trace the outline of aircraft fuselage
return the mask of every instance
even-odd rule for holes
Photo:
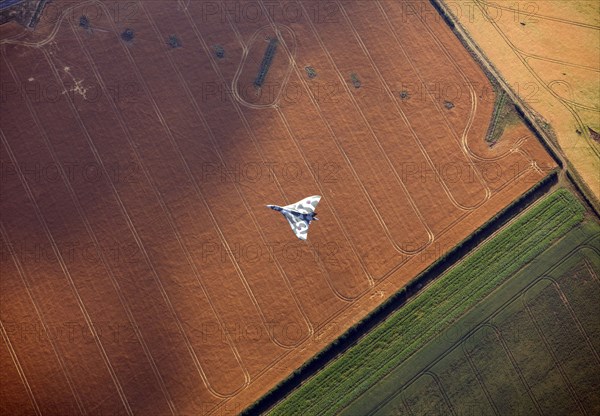
[[[318,218],[316,218],[316,213],[312,213],[306,214],[293,210],[291,210],[275,205],[267,205],[267,207],[272,209],[273,210],[280,212],[285,215],[285,214],[289,214],[294,216],[302,220],[309,222],[314,220],[318,220]]]

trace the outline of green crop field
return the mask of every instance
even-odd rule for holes
[[[545,396],[558,397],[560,388],[573,399],[562,401],[565,412],[583,407],[592,415],[598,405],[592,398],[599,385],[598,357],[600,329],[594,303],[599,294],[598,273],[598,224],[584,220],[585,210],[567,190],[559,190],[547,197],[453,268],[324,369],[318,373],[271,410],[272,415],[315,414],[442,414],[530,414],[549,406],[553,414],[557,407]],[[572,279],[581,279],[581,284],[573,284]],[[565,324],[569,318],[577,323]]]
[[[600,298],[600,225],[590,222],[585,222],[575,228],[496,290],[439,337],[395,369],[341,412],[346,415],[435,414],[508,414],[512,415],[545,414],[600,414],[600,312],[597,305]]]

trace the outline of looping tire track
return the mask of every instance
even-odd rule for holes
[[[69,101],[74,115],[85,134],[88,144],[94,155],[98,163],[105,172],[115,197],[118,201],[122,212],[128,223],[129,227],[132,232],[148,266],[151,270],[155,281],[179,331],[182,337],[194,364],[200,376],[210,393],[217,397],[222,398],[228,397],[232,394],[222,394],[213,389],[198,359],[175,308],[148,254],[128,212],[108,174],[106,174],[106,169],[98,151],[93,142],[92,138],[71,101]],[[178,242],[186,253],[185,247],[178,230],[173,222],[171,214],[166,206],[161,194],[141,162],[139,155],[130,141],[131,137],[128,130],[124,129],[125,134],[131,147],[146,178],[149,182],[156,196]],[[95,62],[87,50],[86,50],[76,32],[74,31],[81,48],[87,59],[93,72],[103,89],[103,93],[109,93],[105,83],[99,72]],[[50,56],[47,56],[49,63],[55,71],[55,77],[62,85],[62,80],[56,70],[52,65]],[[122,123],[122,117],[113,105],[110,107]],[[103,10],[106,15],[110,16],[109,12],[104,4],[97,2]],[[112,29],[114,33],[117,33],[113,24]],[[149,99],[156,104],[150,95]],[[213,306],[207,296],[208,303]]]
[[[586,131],[584,123],[579,115],[568,102],[567,103],[546,84],[536,71],[528,64],[527,59],[522,56],[516,46],[502,30],[496,22],[492,19],[490,23],[526,68],[529,73],[535,78],[537,82],[568,110],[574,118],[580,130],[584,132]],[[589,148],[596,156],[600,158],[600,150],[598,150],[587,133],[584,133],[584,137]],[[483,2],[480,0],[474,0],[474,2],[480,10],[485,15],[484,5],[482,6]]]
[[[364,113],[353,96],[338,67],[322,39],[318,31],[310,17],[306,17],[306,22],[308,23],[312,33],[319,44],[323,52],[327,57],[330,64],[336,70],[336,74],[348,97],[356,110],[360,115],[379,150],[385,159],[390,169],[394,173],[394,177],[404,192],[415,213],[419,218],[428,235],[428,241],[419,248],[414,250],[407,250],[402,248],[393,238],[383,218],[362,182],[360,182],[361,186],[371,208],[377,217],[387,237],[398,252],[405,254],[415,254],[420,252],[433,243],[434,239],[434,235],[422,217],[407,189],[387,155]],[[296,1],[303,11],[303,16],[311,16],[300,1]],[[332,132],[333,137],[336,135]]]
[[[143,160],[136,148],[133,138],[120,112],[113,101],[108,100],[111,108],[116,117],[118,118],[121,129],[124,133],[128,144],[145,178],[151,186],[173,232],[183,252],[197,282],[219,324],[234,355],[246,377],[246,384],[248,380],[247,371],[243,364],[227,330],[223,323],[220,319],[204,285],[202,283],[199,272],[192,259],[192,257],[177,228],[173,219],[172,214],[164,201],[162,194],[157,187],[148,170],[144,165]],[[89,62],[93,72],[106,96],[110,97],[106,84],[99,71],[94,60],[84,47],[75,29],[71,28]],[[188,348],[192,353],[193,349],[186,336],[186,341],[189,343]],[[211,387],[206,387],[214,394]],[[196,358],[192,357],[195,362]],[[206,378],[205,382],[208,383]]]
[[[441,183],[445,193],[455,206],[465,211],[471,211],[482,203],[477,204],[473,207],[469,207],[461,204],[457,201],[445,182],[434,163],[429,156],[425,148],[410,123],[409,119],[399,105],[383,76],[355,27],[346,11],[341,3],[337,0],[338,9],[341,11],[353,34],[368,60],[372,68],[376,73],[381,84],[393,103],[394,107],[401,117],[410,131],[412,136],[423,155]],[[429,245],[433,242],[433,235],[427,226],[415,203],[406,190],[410,202],[418,216],[430,235]],[[387,15],[381,6],[379,2],[377,2],[379,8],[390,27],[393,27]],[[415,69],[412,62],[408,59],[413,69],[422,82],[421,77]],[[406,58],[408,58],[402,46],[398,43]],[[390,166],[394,166],[392,162],[388,160]],[[449,130],[454,133],[453,129],[450,126]],[[396,40],[395,32],[392,32]],[[482,186],[486,186],[483,181]],[[446,121],[445,117],[442,113],[442,115]],[[394,167],[394,172],[397,174]],[[439,110],[436,105],[436,109]]]
[[[308,171],[314,179],[315,184],[322,195],[327,195],[322,187],[310,166],[309,161],[294,135],[282,110],[276,105],[276,110],[286,129],[290,138],[299,152]],[[334,215],[334,219],[342,231],[356,258],[361,265],[369,284],[369,289],[375,285],[372,277],[367,270],[362,259],[358,254],[353,243],[344,227],[341,223],[334,207],[330,204],[329,206]],[[316,110],[321,114],[317,104],[314,100],[311,92],[300,75],[296,65],[295,56],[295,52],[291,52],[284,41],[281,44],[290,59],[290,66],[299,78],[309,93],[308,95],[315,106]],[[241,44],[242,37],[238,30],[228,17],[229,23]],[[271,26],[276,33],[279,34],[277,27],[273,21],[269,19]],[[328,285],[331,285],[329,274],[326,270],[322,269],[328,281]],[[368,289],[360,294],[350,300],[358,298],[368,291]],[[260,6],[264,9],[264,5],[259,1]],[[321,262],[319,256],[316,256],[320,264]],[[295,34],[292,30],[291,34],[294,38]],[[298,42],[294,42],[296,46]]]
[[[542,330],[525,298],[526,291],[520,295],[523,307],[526,310],[527,314],[534,326],[547,351],[552,358],[571,396],[579,408],[582,414],[587,415],[587,413],[572,384],[561,364],[559,357],[557,357],[555,352],[552,348],[550,344]]]
[[[296,138],[291,129],[288,122],[278,104],[275,104],[271,106],[276,111],[282,122],[290,138],[299,152],[308,171],[314,179],[315,186],[319,189],[321,196],[325,194],[319,182],[311,169],[308,159],[298,143]],[[310,242],[309,244],[321,271],[325,277],[328,286],[337,297],[345,301],[350,302],[355,300],[363,295],[368,289],[360,293],[353,297],[346,296],[340,293],[335,286],[328,271],[323,265],[320,257]],[[288,54],[289,64],[290,69],[285,81],[281,88],[283,90],[292,72],[298,73],[295,63],[296,49],[297,43],[295,39],[295,33],[285,25],[279,25],[291,31],[289,33],[294,40],[294,50],[290,51],[285,41],[281,41],[281,45]],[[227,17],[228,22],[238,41],[245,48],[241,34],[229,17]],[[369,281],[369,288],[373,286],[373,282],[362,262],[362,260],[353,249],[355,256],[361,264],[363,270]],[[283,39],[277,26],[271,21],[270,25],[276,34]],[[344,233],[350,244],[348,236],[339,222],[337,214],[333,216]],[[238,71],[241,73],[242,65],[239,65],[235,75],[239,77]],[[237,79],[234,76],[234,84]],[[335,212],[332,206],[329,207]]]
[[[471,337],[475,334],[471,334],[471,335],[460,343],[461,349],[465,358],[466,358],[470,368],[474,375],[480,387],[484,393],[488,402],[490,406],[493,410],[496,416],[501,416],[499,411],[490,393],[487,388],[479,371],[473,360],[473,358],[467,349],[466,342]]]
[[[410,56],[406,51],[401,42],[394,26],[382,5],[381,4],[380,0],[377,0],[378,6],[387,23],[389,28],[399,47],[402,51],[405,58],[415,73],[422,83],[424,82],[419,72],[416,68],[413,61]],[[433,94],[429,93],[431,101],[438,112],[445,121],[448,128],[452,133],[457,141],[459,140],[456,132],[452,129],[450,121],[441,108],[434,99]],[[487,157],[480,156],[473,152],[471,154],[477,161],[496,161],[505,157],[509,153],[508,151],[495,156]],[[513,147],[520,146],[521,141],[517,139]],[[473,114],[473,108],[471,114]],[[470,83],[468,83],[469,87]]]
[[[465,149],[461,148],[465,156],[465,160],[471,167],[476,174],[480,184],[485,189],[485,195],[482,201],[472,206],[467,206],[459,203],[451,192],[434,163],[429,156],[425,148],[410,123],[408,117],[402,110],[368,50],[357,31],[352,23],[350,18],[341,3],[337,2],[339,8],[342,12],[363,52],[366,55],[380,82],[393,103],[395,108],[409,129],[414,140],[442,185],[446,194],[455,206],[465,211],[471,211],[480,206],[491,197],[491,191],[472,161],[466,153]],[[378,8],[389,26],[396,42],[402,51],[406,59],[421,82],[424,85],[423,79],[416,69],[412,60],[408,55],[400,42],[392,24],[387,14],[379,1],[377,1]],[[467,134],[474,120],[474,115],[477,109],[477,102],[471,85],[467,82],[471,92],[471,110],[463,137]],[[436,110],[442,117],[446,123],[448,129],[458,143],[459,141],[457,135],[447,118],[438,105],[435,100],[431,99],[433,105]],[[438,40],[433,33],[429,31],[430,37],[434,40]],[[441,45],[439,49],[444,49]],[[427,94],[431,98],[431,93]]]
[[[69,7],[65,9],[55,23],[55,25],[51,32],[46,39],[36,42],[26,42],[10,39],[4,39],[0,40],[0,45],[7,44],[12,44],[32,47],[39,48],[53,41],[57,34],[59,30],[63,20],[68,14],[68,13],[77,8],[91,4],[97,3],[100,0],[87,0]]]
[[[307,315],[290,282],[288,277],[276,256],[274,256],[275,263],[295,303],[303,316],[308,329],[308,338],[314,334],[314,328]],[[193,18],[186,8],[185,13],[195,34],[205,53],[209,57],[211,65],[221,81],[225,85],[225,78],[217,65],[214,58],[210,53],[210,49],[201,33],[197,27]],[[241,108],[232,99],[232,104],[237,113],[257,152],[265,166],[268,167],[264,154]],[[233,181],[237,191],[254,223],[256,229],[265,244],[267,240],[257,219],[249,205],[243,191],[235,181]],[[206,124],[214,148],[220,158],[222,164],[225,166],[225,160],[218,149],[213,133],[210,130],[208,124]],[[283,199],[287,200],[286,195],[281,184],[273,171],[271,173],[274,181]],[[348,302],[352,300],[343,295],[333,288],[334,295],[343,301]],[[301,340],[296,344],[298,345],[304,340]],[[189,95],[193,96],[188,88]],[[243,44],[242,48],[247,48]],[[199,107],[196,112],[200,112]],[[241,42],[241,38],[237,40]],[[193,102],[196,102],[194,97]]]
[[[586,104],[581,103],[572,99],[573,92],[571,87],[566,81],[560,80],[553,80],[546,84],[549,89],[554,90],[553,87],[556,85],[561,85],[569,87],[569,92],[572,98],[566,98],[561,96],[557,93],[565,103],[567,103],[574,107],[593,112],[600,113],[600,107],[593,107]]]
[[[446,391],[443,386],[439,377],[437,374],[430,370],[423,373],[424,374],[429,375],[434,381],[440,392],[446,405],[450,411],[450,412],[453,416],[457,416],[456,412],[454,408],[451,403]]]
[[[315,98],[314,94],[303,77],[296,64],[296,61],[284,42],[282,46],[292,61],[292,66],[298,78],[302,84],[315,110],[319,115],[319,117],[328,130],[330,137],[343,158],[369,203],[372,202],[365,187],[355,170],[349,158],[338,141],[334,132],[330,124],[326,119],[323,112]],[[334,218],[351,247],[352,251],[359,262],[368,280],[370,288],[374,286],[374,279],[368,270],[362,259],[358,254],[354,243],[351,239],[347,230],[340,220],[334,206],[330,204],[330,209],[334,214]],[[307,168],[314,180],[322,195],[327,194],[322,187],[310,167],[309,159],[299,144],[288,123],[283,112],[278,107],[278,113],[297,149],[301,155]],[[263,9],[263,12],[267,10],[262,1],[263,0],[259,0],[259,3]],[[269,18],[272,26],[276,28],[275,24],[271,18]],[[269,16],[267,12],[264,13]]]
[[[466,127],[461,137],[461,141],[463,152],[466,156],[470,156],[471,158],[477,160],[484,161],[487,159],[478,155],[469,148],[467,137],[474,120],[474,116],[477,110],[478,101],[476,93],[466,74],[450,53],[446,50],[441,42],[429,27],[423,19],[421,15],[417,15],[421,24],[427,31],[438,47],[438,48],[445,56],[461,77],[466,85],[468,86],[471,97],[472,110]],[[467,157],[474,171],[484,186],[486,191],[486,196],[484,200],[480,205],[487,201],[491,196],[491,192],[484,179],[482,178],[481,173],[472,160]]]
[[[253,109],[258,109],[277,108],[285,85],[286,85],[292,72],[292,60],[290,59],[286,73],[278,93],[272,104],[253,104],[248,102],[239,94],[238,85],[238,81],[241,74],[246,63],[249,48],[244,44],[240,35],[236,30],[235,34],[238,41],[242,46],[242,55],[240,62],[232,80],[231,87],[232,94],[240,104]],[[264,26],[256,30],[255,34],[249,39],[248,44],[252,45],[254,43],[260,32],[268,26]],[[295,37],[294,33],[287,25],[279,25],[285,29],[291,37]],[[295,56],[297,48],[297,43],[294,41],[294,51],[291,56]],[[226,17],[232,29],[234,26],[230,20],[229,16]]]

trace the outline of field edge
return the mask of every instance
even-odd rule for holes
[[[513,220],[518,220],[522,217],[521,213],[548,195],[558,182],[559,168],[557,168],[519,197],[487,221],[467,237],[438,259],[366,316],[284,379],[259,399],[245,409],[241,414],[246,415],[262,414],[275,407],[302,385],[354,345],[376,327],[380,325],[409,301],[425,291],[428,284],[436,281],[446,272],[472,253],[476,249],[484,244],[507,224]]]

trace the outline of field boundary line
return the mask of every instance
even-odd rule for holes
[[[396,180],[406,195],[410,203],[411,197],[405,185],[399,176],[395,168],[389,159],[385,151],[372,128],[366,116],[351,93],[347,84],[342,76],[338,66],[325,45],[319,32],[310,17],[310,15],[301,1],[295,1],[301,8],[312,33],[319,44],[324,55],[326,55],[330,64],[335,70],[337,76],[341,84],[344,88],[347,96],[355,109],[361,116],[374,142],[382,155],[385,159]],[[405,250],[392,238],[390,231],[386,223],[369,194],[367,194],[367,199],[370,205],[388,238],[396,251],[405,254],[413,254]],[[435,239],[427,224],[420,220],[428,235],[429,239],[424,247],[431,245]],[[410,204],[418,217],[421,211]],[[422,249],[415,252],[420,252]]]
[[[287,275],[276,256],[273,256],[277,269],[284,283],[304,321],[308,330],[307,336],[300,340],[293,346],[288,346],[277,341],[269,330],[269,337],[273,343],[284,349],[289,350],[299,345],[314,334],[314,328]],[[219,147],[215,136],[194,95],[193,94],[175,62],[169,56],[168,58],[179,77],[181,85],[186,91],[196,114],[200,119],[209,135],[212,147],[219,158],[223,166],[226,166],[225,159]],[[210,53],[210,49],[201,33],[197,27],[190,12],[187,8],[183,11],[186,16],[194,34],[201,45],[204,52],[209,59],[211,66],[223,84],[226,85],[224,77],[215,62],[213,57]],[[237,182],[234,179],[233,183],[236,191],[262,240],[266,244],[267,240],[261,227],[242,190]],[[265,159],[262,151],[258,145],[256,138],[242,111],[233,99],[231,102],[255,148],[264,165]],[[268,169],[275,181],[276,186],[284,199],[285,193],[274,172]],[[263,324],[267,327],[264,313],[260,307],[257,300],[255,300],[264,323]],[[248,53],[245,45],[241,43],[244,53]],[[197,187],[195,178],[192,178]],[[187,164],[181,155],[183,162]],[[269,368],[274,365],[270,363]],[[252,296],[254,296],[249,286]],[[154,30],[158,31],[158,27]]]
[[[41,133],[42,138],[52,159],[59,171],[63,184],[68,191],[75,206],[84,224],[86,231],[97,248],[102,247],[91,226],[83,208],[80,203],[76,193],[69,181],[66,174],[50,140],[39,119],[28,96],[25,96],[25,102],[33,118]],[[129,323],[133,324],[133,328],[152,369],[162,391],[165,386],[148,347],[140,331],[136,321],[112,269],[109,265],[103,250],[99,250],[100,259],[104,267],[122,306],[128,318]],[[172,412],[174,412],[174,408],[169,395],[164,389],[163,393]]]
[[[539,115],[526,105],[512,89],[508,82],[503,78],[498,70],[489,60],[485,54],[473,39],[471,34],[466,30],[447,6],[443,0],[429,0],[451,28],[479,65],[492,75],[490,76],[499,83],[503,90],[507,92],[515,104],[518,113],[525,119],[526,123],[535,134],[536,138],[546,149],[561,168],[560,177],[565,176],[589,207],[598,215],[598,199],[591,184],[585,181],[571,163],[566,160],[564,155],[548,134],[539,124]],[[587,146],[591,146],[589,137],[585,137]],[[507,42],[505,35],[503,40]],[[566,105],[567,110],[571,111]]]
[[[301,389],[303,384],[310,383],[338,359],[354,345],[364,339],[368,333],[381,326],[382,322],[390,318],[400,308],[413,302],[418,294],[431,285],[435,279],[445,273],[450,271],[466,259],[459,249],[461,245],[467,244],[473,250],[490,240],[499,230],[504,229],[521,216],[516,214],[524,210],[523,215],[538,206],[543,198],[539,195],[546,195],[553,183],[557,182],[557,175],[556,170],[537,182],[515,201],[500,211],[477,229],[471,236],[460,241],[449,253],[451,266],[440,270],[440,265],[439,261],[432,263],[407,286],[410,290],[408,296],[403,296],[401,292],[397,292],[384,302],[371,313],[354,325],[345,330],[337,339],[343,341],[342,345],[335,348],[331,344],[321,350],[319,354],[324,354],[323,358],[309,360],[301,366],[296,375],[292,374],[283,380],[245,409],[243,414],[247,415],[259,408],[261,412],[276,410],[288,399]],[[426,285],[421,288],[416,288],[416,283],[423,279]]]
[[[409,129],[418,146],[443,185],[444,189],[451,200],[458,208],[468,211],[472,211],[483,204],[491,197],[492,193],[487,183],[481,175],[472,159],[477,157],[472,154],[470,156],[461,144],[457,134],[450,124],[447,118],[441,111],[435,100],[431,100],[435,109],[445,122],[447,128],[450,133],[455,139],[464,156],[464,160],[471,168],[477,177],[478,181],[484,190],[485,194],[481,201],[472,206],[463,205],[458,202],[446,184],[445,180],[435,167],[435,163],[431,159],[428,152],[410,123],[409,119],[399,105],[396,98],[385,80],[385,78],[379,69],[363,41],[358,31],[354,26],[351,19],[341,3],[337,1],[338,6],[345,18],[363,52],[368,59],[380,82],[390,98],[393,105]],[[392,30],[393,36],[415,74],[418,78],[422,85],[426,85],[410,58],[398,40],[396,33],[389,19],[389,17],[379,2],[377,2],[378,8]],[[472,90],[472,86],[468,83],[471,95],[471,109],[463,137],[467,134],[471,127],[474,121],[474,115],[477,110],[477,103],[476,98]],[[430,31],[430,37],[435,40],[435,35]],[[431,92],[427,94],[431,99]]]
[[[6,331],[3,324],[2,320],[0,320],[0,332],[9,352],[14,365],[17,371],[33,407],[37,415],[41,416],[42,413],[36,400],[26,375],[20,363],[20,361],[14,349]]]
[[[172,215],[164,200],[161,192],[157,187],[154,180],[148,170],[144,165],[143,160],[135,145],[128,126],[123,119],[122,115],[116,106],[113,99],[108,98],[107,102],[118,120],[120,129],[122,130],[126,138],[128,145],[141,169],[153,192],[165,214],[175,236],[183,252],[195,278],[220,326],[228,340],[228,335],[218,317],[213,304],[205,288],[200,282],[199,273],[183,240],[172,217]],[[111,97],[105,82],[98,69],[95,61],[82,43],[81,40],[74,27],[71,24],[71,28],[87,60],[94,75],[107,97]],[[234,345],[228,342],[228,344],[235,357]],[[244,370],[243,366],[238,360],[238,365]]]
[[[520,299],[525,310],[530,320],[534,326],[547,351],[552,358],[571,396],[577,404],[582,414],[587,415],[587,412],[577,394],[559,359],[539,325],[526,299],[526,292],[535,285],[530,285],[527,290],[520,294]],[[535,284],[539,283],[543,277],[539,278],[541,279],[536,280]]]
[[[74,105],[72,98],[67,101],[76,121],[82,130],[85,139],[94,157],[102,169],[103,173],[109,178],[107,182],[110,186],[114,196],[120,207],[126,221],[147,264],[151,270],[165,303],[170,311],[179,330],[193,359],[195,352],[190,350],[191,346],[172,303],[165,290],[157,271],[153,265],[135,226],[125,206],[112,181],[88,130],[87,129]],[[52,62],[52,60],[47,51],[43,51],[45,57],[53,71],[55,77],[66,91],[64,83]],[[104,4],[97,2],[106,14],[106,12]],[[95,63],[92,59],[89,64],[94,68]],[[198,369],[202,378],[204,375],[203,370]],[[85,55],[86,49],[80,46]],[[207,383],[207,388],[210,390]]]
[[[432,368],[448,354],[460,346],[467,338],[471,336],[484,325],[490,322],[500,314],[512,303],[517,301],[522,295],[527,290],[541,280],[541,275],[522,288],[515,294],[508,299],[501,305],[490,313],[478,323],[473,325],[464,335],[453,344],[436,355],[435,359],[430,360],[428,364],[402,385],[402,389],[409,384],[423,372]],[[594,237],[589,237],[579,245],[561,258],[561,261],[553,265],[539,275],[547,274],[552,272],[576,253],[590,241]],[[394,367],[385,375],[381,378],[387,378],[392,371],[402,365],[430,344],[432,340],[428,340],[423,346],[408,357],[405,361]],[[510,281],[509,279],[494,289],[487,295],[480,300],[478,304],[485,301],[494,292],[500,289]],[[566,234],[547,247],[542,254],[559,244],[565,238]],[[467,310],[457,319],[457,321],[468,315],[477,305]],[[526,264],[514,273],[514,275],[521,273],[530,266]],[[349,402],[350,404],[362,396],[368,389]],[[496,234],[492,234],[489,238],[493,238]],[[450,272],[451,268],[445,272],[446,273]],[[514,221],[506,225],[510,226]],[[461,263],[457,263],[454,267],[456,267]],[[551,209],[550,205],[547,209]],[[538,214],[543,214],[543,211]]]
[[[217,144],[217,141],[211,128],[205,116],[201,110],[194,95],[190,89],[177,64],[167,53],[164,54],[177,74],[180,85],[184,89],[197,117],[204,127],[210,139],[211,146],[218,157],[223,166],[226,166],[225,160]],[[189,178],[198,194],[205,202],[207,209],[211,212],[208,202],[202,194],[201,189],[176,141],[173,136],[172,143]],[[287,276],[276,260],[277,267],[288,290],[307,326],[308,330],[308,338],[312,333],[312,326],[305,312],[292,289]],[[258,225],[257,220],[241,190],[238,183],[234,180],[233,184],[246,210],[257,228],[262,240],[267,243],[262,230]],[[265,316],[260,303],[256,299],[249,283],[247,283],[250,297],[258,311],[263,321],[263,325],[268,329]],[[140,7],[144,12],[157,37],[160,38],[161,33],[154,20],[148,10],[143,6],[143,2],[139,1]],[[290,347],[282,344],[275,339],[271,333],[267,330],[270,340],[275,344],[285,349],[289,349]],[[246,375],[246,388],[250,381],[249,371]],[[220,232],[222,236],[230,253],[229,245],[226,242],[225,236]],[[246,280],[244,274],[240,266],[239,271],[242,275],[245,282]],[[218,223],[214,217],[215,226],[219,227]],[[303,338],[298,343],[303,342]],[[232,257],[232,261],[236,259]]]
[[[68,386],[73,396],[79,410],[83,414],[87,414],[78,392],[75,391],[74,385],[73,381],[68,373],[64,359],[60,351],[60,347],[56,345],[53,339],[50,335],[50,331],[47,326],[46,319],[41,309],[35,300],[33,290],[29,281],[28,275],[16,254],[3,223],[0,220],[0,237],[4,240],[22,282],[25,287],[29,298],[33,306],[37,316],[44,329],[44,333],[48,337],[59,366],[65,377]],[[0,135],[4,138],[4,133],[0,130]]]
[[[600,157],[600,150],[596,149],[591,140],[583,122],[578,113],[546,84],[537,72],[533,70],[525,58],[521,57],[519,50],[510,39],[498,25],[495,21],[490,20],[490,23],[496,31],[504,40],[509,47],[526,68],[529,73],[535,78],[537,82],[557,100],[562,103],[565,107],[572,115],[576,121],[578,126],[583,133],[583,135],[589,148],[596,156]],[[482,5],[481,0],[473,0],[475,4],[485,16],[487,15]]]
[[[555,204],[559,202],[558,200],[554,200],[552,204],[552,205],[545,206],[543,211],[537,213],[536,218],[538,217],[548,210],[552,208]],[[457,267],[465,261],[465,258],[463,258],[449,269],[445,270],[443,274],[449,273],[452,270]],[[490,241],[500,230],[497,231],[497,232],[489,236],[476,247],[481,247],[486,243]],[[394,369],[403,364],[402,363],[402,362],[392,367],[387,371],[385,373],[382,377],[387,377]],[[502,228],[502,230],[504,230],[509,226],[515,222],[520,218],[523,216],[519,215],[518,217],[513,218],[512,222],[505,224]],[[412,353],[407,357],[405,361],[407,360],[414,355],[424,348],[429,342],[426,342],[423,346]],[[377,325],[377,326],[373,328],[368,332],[361,335],[357,342],[364,338],[369,333],[379,326],[380,326],[384,323],[382,322]],[[368,387],[364,389],[365,390],[349,402],[348,403],[350,403],[354,401],[359,397],[363,395],[369,388],[370,387]],[[540,203],[539,199],[536,203],[529,207],[527,211],[529,211],[539,204]],[[403,307],[410,303],[416,299],[416,295],[415,297],[413,297],[407,302],[403,304]],[[474,306],[467,310],[462,314],[459,316],[463,316],[467,313],[472,310]],[[424,289],[425,289],[438,280],[433,280],[432,282],[427,285]],[[317,371],[316,373],[312,375],[309,379],[314,377],[319,374],[318,373]],[[528,267],[525,265],[520,269],[515,273],[517,273],[525,267]],[[489,294],[483,297],[482,300],[488,298]],[[457,304],[452,310],[456,309],[459,305]],[[352,386],[353,389],[356,388],[356,384]],[[360,380],[356,382],[360,385]],[[552,245],[551,244],[548,248],[552,247]],[[328,363],[330,365],[332,361]],[[385,366],[385,363],[381,364]],[[420,292],[418,293],[422,293],[424,292]],[[347,403],[346,405],[345,407],[347,407]],[[394,354],[391,355],[394,356]],[[456,289],[459,290],[461,289]],[[457,292],[452,292],[455,293]]]
[[[563,291],[559,282],[554,278],[550,276],[546,276],[542,278],[549,281],[553,286],[568,312],[571,318],[574,322],[578,330],[585,339],[586,343],[590,349],[594,357],[596,362],[600,365],[600,357],[591,340],[580,321],[579,318],[573,309],[571,303],[566,295]]]
[[[288,54],[289,68],[286,78],[280,90],[280,93],[289,80],[291,73],[298,69],[295,66],[295,57],[297,49],[297,44],[295,34],[291,29],[284,25],[275,25],[275,23],[271,23],[262,27],[258,30],[262,30],[267,27],[271,28],[281,40],[280,45],[282,45]],[[362,292],[358,295],[354,297],[344,295],[336,288],[327,268],[323,265],[320,257],[317,252],[309,241],[309,246],[320,269],[323,274],[330,289],[337,297],[346,302],[351,302],[361,297],[368,289]],[[308,171],[315,180],[316,185],[321,191],[322,189],[310,168],[310,164],[304,153],[300,148],[289,124],[278,104],[271,106],[277,113],[285,127],[287,134],[294,143],[301,156]],[[294,50],[290,52],[278,26],[284,27],[289,33],[294,40]],[[240,43],[242,38],[241,34],[235,25],[231,20],[229,16],[227,16],[228,23]],[[259,31],[255,31],[251,39],[254,39]],[[238,68],[241,74],[242,64]],[[239,75],[237,70],[235,74]]]
[[[15,156],[10,147],[8,142],[2,133],[2,139],[10,159],[14,166],[18,176],[27,196],[30,200],[36,216],[51,246],[53,252],[72,292],[74,298],[85,321],[89,329],[92,334],[97,348],[116,389],[119,395],[122,404],[129,415],[133,416],[132,410],[123,391],[114,369],[102,344],[89,314],[81,297],[80,296],[74,281],[68,269],[56,242],[52,234],[32,191],[23,174]]]

